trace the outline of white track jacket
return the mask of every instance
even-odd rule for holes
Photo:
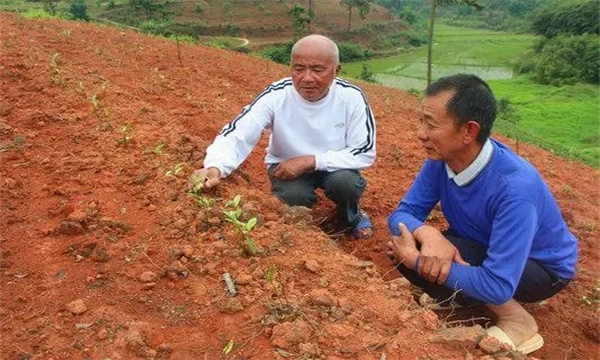
[[[373,165],[376,154],[376,131],[374,118],[366,97],[360,88],[339,78],[335,78],[325,98],[315,102],[310,102],[302,98],[293,86],[291,78],[285,78],[270,85],[232,121],[225,126],[215,140],[207,149],[204,164],[204,168],[215,167],[219,169],[223,178],[227,176],[245,160],[260,138],[262,131],[271,130],[265,161],[267,166],[295,157],[306,155],[315,155],[315,170],[332,171],[343,169],[359,169]]]

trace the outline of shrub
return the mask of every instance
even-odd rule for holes
[[[543,47],[537,57],[533,74],[532,79],[539,83],[559,86],[565,84],[572,84],[579,82],[598,83],[600,79],[600,47],[597,36],[593,35],[573,36],[561,35],[545,41]]]
[[[73,0],[70,2],[69,13],[70,13],[72,18],[76,20],[82,20],[89,21],[89,17],[87,13],[87,6],[84,0]]]
[[[363,63],[362,66],[362,70],[359,76],[359,79],[363,80],[368,82],[377,83],[377,80],[375,78],[373,71],[372,71],[367,63]]]
[[[369,59],[372,55],[371,51],[360,46],[352,43],[343,42],[338,44],[339,52],[340,62],[349,62]]]
[[[169,28],[172,23],[167,21],[148,20],[140,23],[139,28],[142,32],[149,34],[155,35],[170,36],[174,33]]]
[[[288,65],[290,64],[290,60],[291,52],[293,46],[293,42],[287,42],[280,45],[274,46],[264,49],[261,53],[264,57],[281,64]]]
[[[551,38],[561,34],[581,35],[586,33],[589,34],[598,34],[600,31],[600,24],[598,20],[599,5],[597,0],[576,0],[578,1],[551,2],[546,6],[535,13],[531,27],[533,32],[536,34]]]

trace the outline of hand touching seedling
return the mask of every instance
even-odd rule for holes
[[[204,190],[208,190],[212,188],[217,186],[220,182],[220,177],[221,173],[219,169],[215,167],[211,167],[207,168],[203,168],[195,171],[190,177],[190,185],[195,186],[200,183]]]

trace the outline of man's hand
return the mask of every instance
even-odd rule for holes
[[[306,155],[288,159],[278,164],[275,168],[272,175],[276,178],[284,180],[289,180],[294,179],[300,176],[304,173],[315,169],[315,156],[311,155]]]
[[[419,257],[419,252],[416,246],[416,242],[413,236],[404,224],[400,223],[399,226],[401,237],[392,236],[392,240],[386,244],[389,250],[386,253],[389,258],[396,264],[402,263],[403,265],[412,270],[414,268]]]
[[[423,278],[432,283],[436,282],[441,285],[445,283],[450,271],[452,262],[454,261],[463,265],[470,265],[463,260],[457,248],[436,229],[427,225],[423,225],[415,230],[414,235],[421,244],[420,256],[418,270],[419,275]]]
[[[190,186],[193,188],[198,182],[202,182],[202,187],[207,190],[212,188],[216,186],[220,183],[220,176],[221,174],[219,169],[215,167],[211,167],[207,169],[203,168],[195,171],[190,177]]]

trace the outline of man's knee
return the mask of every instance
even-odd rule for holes
[[[362,194],[366,185],[365,179],[361,177],[359,172],[355,170],[339,170],[329,174],[324,183],[324,190],[327,197],[336,199],[358,199]]]
[[[310,207],[314,205],[317,200],[316,195],[313,189],[305,185],[294,182],[286,181],[281,181],[272,188],[272,192],[282,201],[288,205],[293,206],[303,206]]]

